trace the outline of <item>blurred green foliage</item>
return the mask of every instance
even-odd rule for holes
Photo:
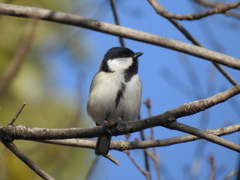
[[[58,89],[51,89],[51,92],[48,91],[46,80],[46,68],[52,68],[42,65],[43,52],[47,47],[54,47],[58,44],[60,45],[64,43],[65,39],[71,30],[71,28],[64,25],[60,25],[55,23],[39,21],[32,25],[29,19],[6,16],[0,16],[0,58],[0,81],[16,58],[20,57],[16,52],[23,47],[25,41],[30,40],[29,44],[29,48],[24,50],[25,55],[22,63],[17,67],[21,67],[15,71],[13,77],[7,83],[7,85],[0,94],[0,122],[1,126],[5,125],[11,120],[18,110],[24,101],[27,105],[15,123],[15,125],[19,124],[29,126],[51,128],[81,127],[81,123],[82,119],[79,102],[63,102],[60,93],[52,97],[52,93]],[[79,148],[67,147],[24,141],[14,141],[18,148],[45,171],[53,177],[57,179],[75,179],[80,177],[84,177],[90,164],[88,151]],[[17,158],[1,144],[0,147],[0,179],[8,180],[23,179],[41,179],[28,167]],[[73,7],[69,1],[45,0],[40,1],[17,0],[15,1],[0,1],[7,2],[18,5],[35,6],[58,11],[71,12]],[[85,55],[80,44],[76,45],[77,38],[73,38],[63,45],[67,49],[77,58]],[[28,27],[32,28],[32,37],[27,37]],[[51,48],[47,49],[51,52]],[[54,86],[50,88],[58,88]]]

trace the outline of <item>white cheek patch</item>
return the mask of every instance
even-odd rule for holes
[[[129,57],[125,58],[119,58],[107,60],[109,61],[107,63],[110,71],[115,71],[127,69],[131,66],[133,62],[133,58],[132,57]]]

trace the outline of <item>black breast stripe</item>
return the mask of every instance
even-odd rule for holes
[[[121,87],[118,91],[117,94],[115,101],[116,105],[115,103],[115,107],[116,109],[120,101],[121,97],[122,97],[125,90],[125,84],[123,83],[122,82]]]

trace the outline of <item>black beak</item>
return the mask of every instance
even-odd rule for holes
[[[136,52],[138,53],[134,53],[134,58],[137,58],[143,54],[142,52]]]

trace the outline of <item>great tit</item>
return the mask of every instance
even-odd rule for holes
[[[94,76],[91,84],[89,96],[87,104],[87,110],[89,114],[95,122],[97,126],[102,125],[109,120],[121,120],[122,122],[131,121],[135,120],[138,116],[141,102],[142,86],[140,79],[138,75],[138,57],[144,53],[140,52],[134,53],[133,51],[127,48],[121,47],[113,47],[107,51],[102,60],[99,71]],[[111,136],[110,134],[107,136],[99,137],[96,144],[95,153],[97,155],[101,155],[106,156],[108,153],[111,140]]]

